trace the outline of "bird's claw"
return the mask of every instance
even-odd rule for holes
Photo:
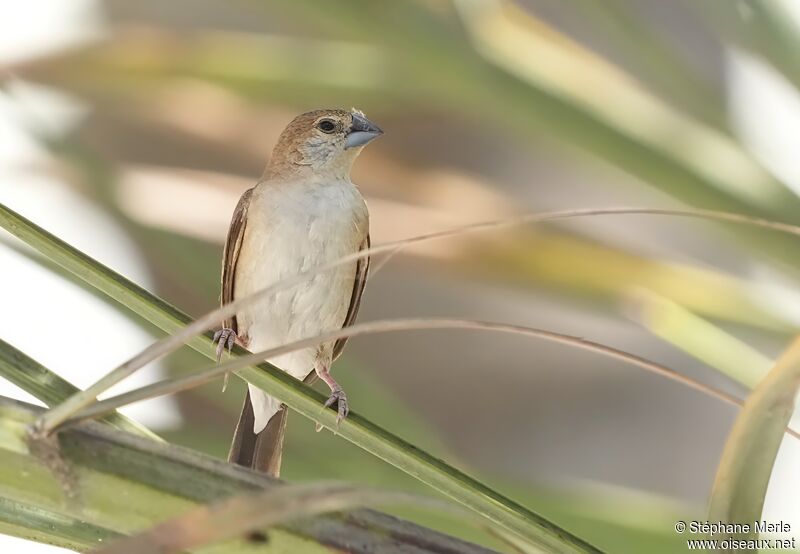
[[[217,331],[216,331],[213,337],[213,342],[217,344],[216,351],[216,356],[217,362],[219,362],[225,349],[230,353],[237,339],[237,334],[232,328],[223,328]]]
[[[332,407],[335,403],[337,407],[337,417],[336,421],[337,427],[349,415],[349,406],[345,392],[341,389],[336,389],[331,392],[331,394],[324,404],[324,408]],[[321,425],[317,424],[316,429],[318,433],[322,429]]]

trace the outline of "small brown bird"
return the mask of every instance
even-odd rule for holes
[[[261,180],[241,197],[233,215],[225,247],[222,268],[222,304],[252,294],[282,279],[292,277],[307,269],[324,265],[369,246],[369,216],[366,204],[350,177],[351,165],[364,146],[383,132],[361,112],[354,110],[313,110],[296,117],[281,134]],[[239,311],[215,336],[218,357],[235,342],[252,351],[259,351],[349,325],[355,320],[368,272],[369,259],[365,258],[313,276],[288,290],[283,290]],[[287,412],[285,404],[250,385],[229,453],[230,462],[279,475]],[[325,407],[337,405],[339,421],[347,416],[348,406],[346,394],[330,374],[331,363],[342,353],[346,339],[338,339],[314,348],[307,348],[267,360],[302,381],[320,377],[332,390]]]

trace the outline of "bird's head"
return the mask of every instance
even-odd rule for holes
[[[354,160],[363,147],[384,132],[356,109],[348,111],[336,109],[326,109],[307,112],[296,117],[281,133],[266,171],[266,177],[290,177],[294,176],[327,178],[346,178]]]

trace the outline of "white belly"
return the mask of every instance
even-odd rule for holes
[[[313,267],[323,265],[358,251],[368,233],[368,214],[362,198],[351,182],[321,185],[260,185],[254,192],[248,214],[246,231],[236,271],[234,294],[237,299],[255,292]],[[276,293],[237,314],[240,335],[247,340],[248,350],[255,352],[341,328],[346,318],[354,284],[356,261],[313,276],[301,283]],[[334,342],[317,347],[308,348],[267,360],[300,380],[305,378],[317,364],[330,364]],[[256,433],[262,428],[281,404],[251,386],[251,397],[256,415]]]

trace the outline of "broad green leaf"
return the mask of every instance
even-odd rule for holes
[[[51,407],[62,402],[80,390],[73,385],[1,339],[0,340],[0,377],[6,379]],[[118,429],[141,435],[156,440],[162,440],[157,435],[138,423],[123,415],[115,413],[105,416],[104,420]]]
[[[264,491],[235,496],[209,505],[201,506],[134,536],[114,543],[105,548],[96,550],[96,554],[137,554],[143,552],[157,552],[161,554],[173,554],[254,533],[260,533],[262,528],[322,514],[375,505],[410,504],[451,512],[452,507],[421,496],[344,483],[330,483],[320,482],[278,486]]]
[[[41,540],[48,538],[57,544],[85,549],[98,547],[98,541],[140,532],[197,506],[241,494],[281,486],[271,478],[183,448],[142,438],[95,423],[76,426],[58,433],[59,451],[44,451],[40,444],[30,441],[27,430],[41,409],[0,397],[0,529],[15,535]],[[302,552],[311,554],[345,550],[353,543],[362,544],[366,551],[393,553],[407,551],[410,542],[417,546],[422,541],[429,553],[458,552],[488,554],[487,550],[372,511],[362,510],[323,516],[284,524],[270,531],[268,544],[253,544],[240,539],[203,549],[208,554],[229,554]]]
[[[753,522],[760,520],[768,485],[776,457],[784,435],[783,430],[794,412],[795,402],[800,386],[800,338],[797,337],[746,401],[745,406],[738,416],[728,438],[718,467],[709,505],[708,521],[732,523],[747,523],[752,527]],[[746,538],[754,538],[757,533],[753,530]]]

